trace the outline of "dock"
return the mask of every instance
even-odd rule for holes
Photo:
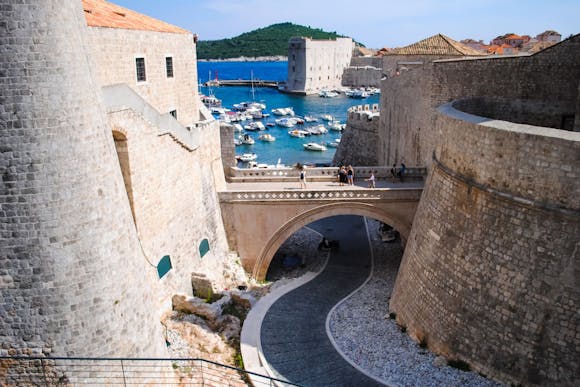
[[[244,80],[238,79],[240,80],[214,80],[204,83],[204,86],[245,86],[264,87],[268,87],[277,88],[282,82],[278,81],[266,80]]]

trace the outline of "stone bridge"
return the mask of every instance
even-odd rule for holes
[[[232,169],[229,174],[229,180],[226,190],[219,193],[219,200],[230,247],[239,253],[244,269],[259,281],[265,279],[271,261],[279,247],[296,231],[316,220],[336,215],[358,215],[372,218],[391,225],[398,230],[404,244],[410,232],[414,215],[423,189],[423,178],[426,174],[425,168],[417,167],[407,168],[404,180],[390,178],[390,167],[356,167],[355,172],[355,186],[340,186],[335,180],[336,168],[307,168],[307,189],[299,189],[298,169]],[[377,180],[376,188],[368,188],[365,180],[373,172]]]

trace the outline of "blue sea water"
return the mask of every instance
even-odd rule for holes
[[[267,104],[266,112],[270,113],[273,108],[292,107],[297,116],[312,115],[318,118],[323,114],[330,114],[343,123],[346,122],[348,108],[355,105],[379,103],[379,95],[374,95],[362,100],[349,98],[344,95],[332,98],[322,98],[317,95],[307,96],[299,96],[280,93],[276,88],[255,88],[252,96],[252,87],[237,87],[223,86],[210,89],[201,86],[201,93],[207,94],[211,92],[222,101],[222,106],[230,108],[236,103],[253,100]],[[327,151],[317,152],[304,150],[303,144],[310,142],[324,143],[340,137],[340,132],[330,130],[327,134],[298,138],[292,137],[287,132],[292,129],[275,126],[270,128],[266,131],[276,137],[276,141],[270,143],[257,140],[258,135],[264,132],[248,132],[257,142],[253,145],[242,145],[236,147],[236,154],[249,153],[256,153],[258,156],[257,163],[275,164],[279,158],[285,165],[292,165],[296,163],[311,164],[330,164],[336,149],[328,147]],[[227,80],[236,79],[250,79],[252,73],[254,79],[285,81],[287,72],[287,62],[198,62],[198,75],[200,83],[207,81],[211,70],[211,79],[215,78],[216,70],[219,79]],[[306,127],[316,124],[322,124],[326,122],[319,119],[317,123],[298,125],[294,128]],[[265,123],[272,122],[279,116],[271,115],[269,118],[261,120]],[[240,168],[245,165],[240,163]]]

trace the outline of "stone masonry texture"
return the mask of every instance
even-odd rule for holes
[[[0,295],[1,351],[29,349],[38,354],[67,355],[160,355],[164,340],[159,324],[150,323],[149,314],[155,307],[152,294],[134,285],[156,281],[139,248],[110,130],[107,124],[98,86],[91,74],[87,53],[86,26],[80,2],[46,1],[4,1],[0,5],[5,32],[1,35],[0,77],[2,97],[0,127],[2,148],[0,169],[3,177],[1,182]]]
[[[578,117],[577,105],[580,76],[580,36],[575,36],[538,54],[526,57],[439,61],[383,82],[379,152],[384,158],[381,163],[405,161],[429,166],[429,174],[399,272],[390,307],[410,335],[436,352],[468,362],[474,369],[505,382],[528,385],[578,385],[580,336],[579,305],[580,204],[579,200],[580,140],[578,133],[558,129],[566,117]],[[480,116],[465,115],[460,110]]]
[[[165,357],[167,353],[160,317],[171,305],[171,296],[176,293],[192,294],[191,272],[203,273],[224,288],[223,264],[229,252],[216,192],[225,184],[221,159],[219,126],[200,105],[196,87],[195,48],[192,35],[87,27],[80,2],[2,0],[0,4],[4,32],[0,37],[0,174],[0,354],[32,353],[57,356]],[[158,128],[129,107],[104,105],[100,88],[117,83],[126,83],[161,115],[176,108],[180,124],[199,128],[201,146],[191,149],[180,145],[164,128]],[[135,84],[135,56],[145,54],[149,77],[146,84]],[[173,268],[160,280],[156,266],[164,255],[170,255]],[[175,78],[165,78],[165,56],[173,56]],[[198,248],[204,239],[208,239],[210,251],[202,257]]]

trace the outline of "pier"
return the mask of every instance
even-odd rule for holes
[[[246,86],[263,87],[267,87],[278,88],[279,85],[283,83],[279,81],[265,80],[245,80],[240,79],[236,80],[212,80],[203,84],[206,86]]]

